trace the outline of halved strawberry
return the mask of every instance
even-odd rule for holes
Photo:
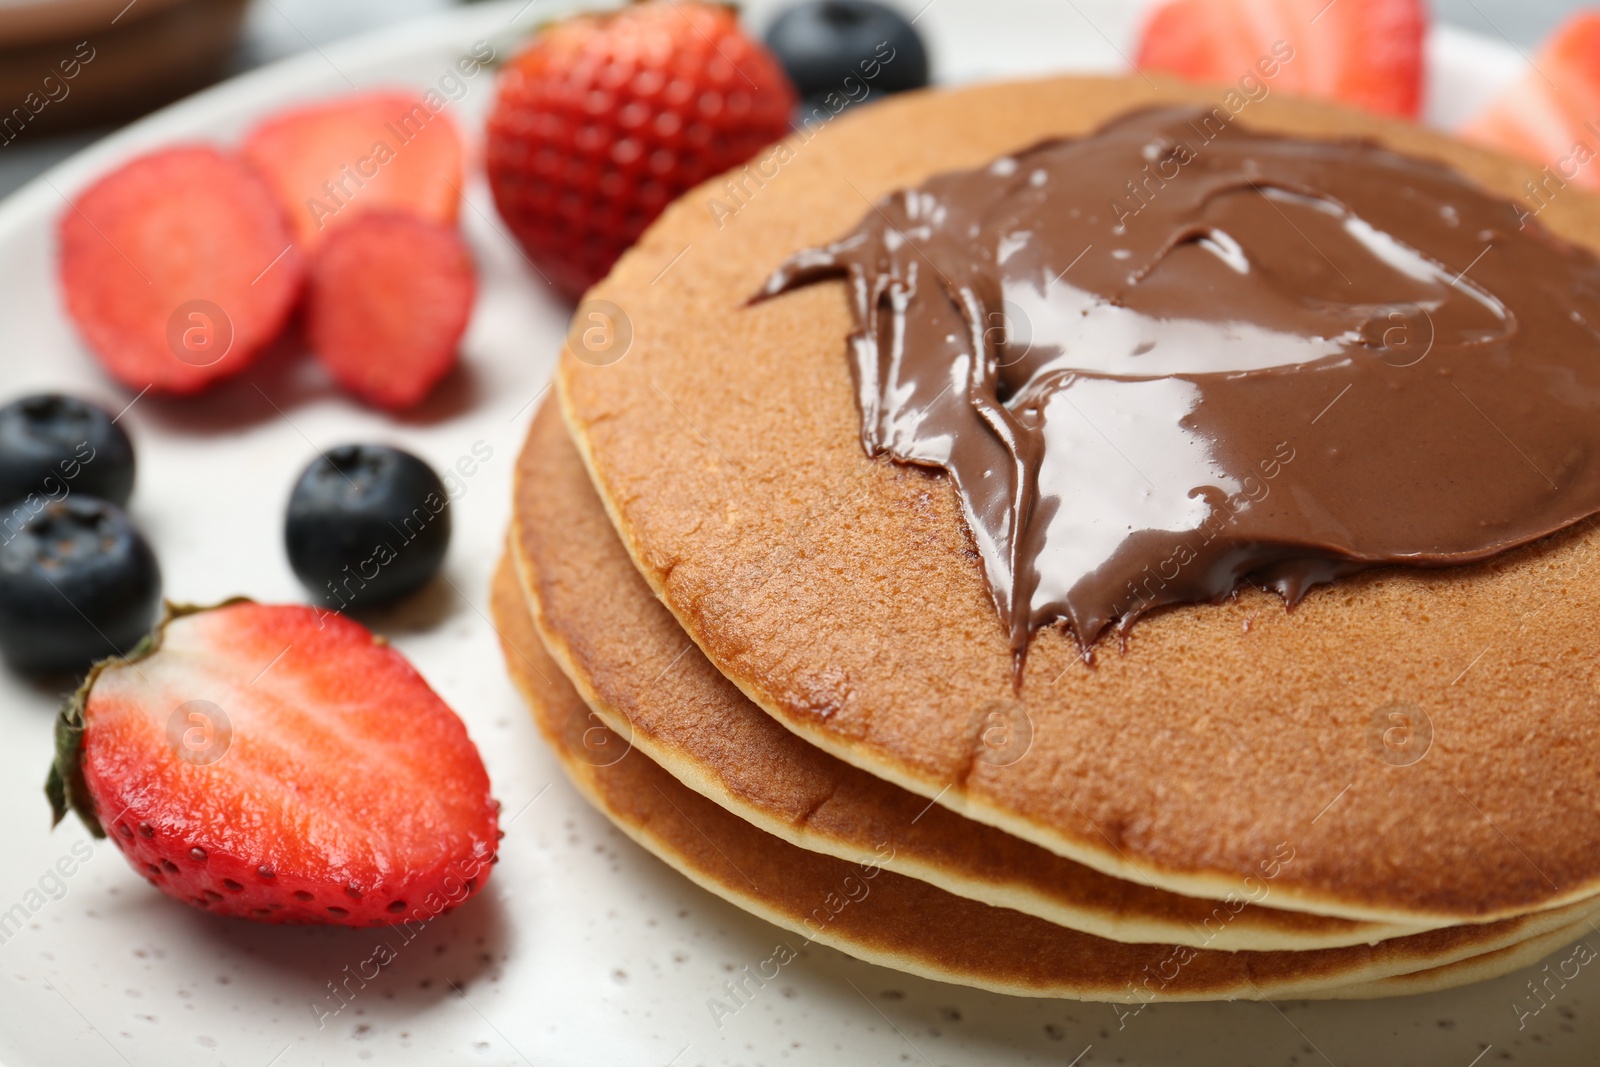
[[[1238,86],[1246,78],[1273,91],[1338,102],[1380,113],[1414,117],[1420,112],[1423,86],[1423,42],[1428,20],[1422,0],[1171,0],[1154,8],[1144,26],[1135,61],[1139,69],[1171,73],[1192,81]]]
[[[136,869],[164,893],[215,913],[272,922],[374,925],[433,918],[482,889],[496,856],[498,814],[483,764],[461,721],[399,653],[348,618],[306,607],[234,601],[212,609],[173,609],[151,638],[128,658],[102,661],[63,710],[57,726],[57,758],[46,786],[58,823],[70,805],[98,837],[108,834]]]
[[[60,278],[68,312],[109,373],[131,388],[189,394],[244,369],[282,328],[301,290],[303,263],[277,199],[259,176],[238,158],[204,145],[171,147],[137,158],[102,178],[75,199],[60,220]]]
[[[1584,187],[1600,189],[1600,168],[1586,166],[1596,154],[1597,128],[1600,123],[1600,11],[1587,11],[1573,15],[1548,38],[1533,68],[1460,131],[1465,138],[1558,168],[1561,178]]]
[[[405,90],[363,93],[280,112],[250,131],[242,147],[245,157],[265,175],[278,194],[303,245],[311,249],[329,229],[373,210],[401,210],[445,224],[456,220],[462,183],[462,143],[454,124],[442,111],[431,109],[425,99]]]
[[[313,351],[340,384],[375,406],[397,410],[417,404],[456,363],[458,344],[469,321],[476,287],[471,256],[457,229],[402,214],[370,214],[342,226],[319,247],[311,268],[306,307],[306,334]]]

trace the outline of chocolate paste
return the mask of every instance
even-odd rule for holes
[[[1357,141],[1314,141],[1253,133],[1210,112],[1182,108],[1135,112],[1084,138],[1047,142],[979,169],[941,175],[882,200],[843,241],[795,255],[769,279],[763,298],[824,278],[846,277],[858,327],[848,340],[866,452],[945,470],[952,477],[994,601],[1020,660],[1035,629],[1064,621],[1087,651],[1106,627],[1168,604],[1217,600],[1247,581],[1277,590],[1291,606],[1312,586],[1365,567],[1475,562],[1600,512],[1600,261],[1534,224],[1519,228],[1517,209],[1444,166]]]

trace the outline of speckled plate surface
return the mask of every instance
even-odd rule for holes
[[[469,723],[505,807],[503,860],[484,895],[408,940],[397,932],[265,927],[219,919],[173,904],[72,822],[51,833],[41,790],[57,693],[0,673],[0,1065],[279,1067],[324,1064],[874,1064],[1467,1064],[1486,1062],[1588,1063],[1600,1038],[1600,985],[1587,950],[1561,949],[1544,972],[1527,972],[1452,993],[1361,1004],[1175,1005],[1143,1009],[1019,1000],[909,979],[812,946],[779,967],[791,937],[702,892],[623,838],[574,793],[539,740],[505,673],[487,611],[488,585],[508,517],[511,464],[564,332],[565,316],[502,233],[481,180],[469,185],[462,219],[480,266],[482,289],[462,368],[420,412],[397,421],[344,401],[305,360],[280,359],[193,403],[136,398],[101,376],[64,321],[54,280],[52,227],[68,196],[127,155],[183,137],[231,140],[258,115],[292,101],[376,84],[435,85],[459,53],[481,38],[504,54],[515,31],[556,14],[558,0],[510,0],[297,57],[189,99],[94,146],[0,204],[0,396],[39,388],[79,391],[120,411],[140,450],[140,476],[131,509],[161,556],[169,596],[199,602],[242,592],[269,601],[300,597],[280,545],[283,505],[293,478],[318,448],[356,437],[404,444],[461,480],[455,543],[442,578],[401,609],[366,620],[397,643]],[[920,17],[946,81],[1067,69],[1119,70],[1136,25],[1137,6],[1112,0],[932,0]],[[1434,43],[1434,120],[1457,121],[1520,68],[1512,50],[1443,31]],[[493,96],[488,73],[472,78],[449,110],[472,133]],[[747,5],[758,26],[775,5],[768,0]]]

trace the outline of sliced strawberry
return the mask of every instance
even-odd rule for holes
[[[355,622],[307,607],[232,602],[213,609],[177,609],[130,659],[98,664],[63,712],[57,728],[57,760],[47,787],[58,822],[70,804],[97,835],[108,834],[137,871],[165,894],[216,913],[265,921],[363,926],[433,918],[482,889],[496,856],[498,815],[485,769],[461,721],[402,656]]]
[[[1144,26],[1135,62],[1141,70],[1167,72],[1192,81],[1240,86],[1243,78],[1271,90],[1342,103],[1379,113],[1415,117],[1420,112],[1423,84],[1423,43],[1428,19],[1421,0],[1217,0],[1171,0],[1153,9]]]
[[[1557,168],[1561,178],[1589,188],[1600,189],[1600,169],[1585,165],[1595,156],[1596,131],[1593,125],[1600,116],[1600,12],[1578,12],[1559,27],[1546,42],[1533,68],[1460,132],[1465,138]]]
[[[422,98],[405,91],[379,91],[360,94],[280,112],[251,131],[243,145],[244,156],[263,173],[276,190],[304,246],[311,249],[330,228],[370,211],[398,210],[443,223],[456,221],[462,182],[462,143],[454,124],[444,113],[430,109]]]
[[[68,312],[108,372],[131,388],[190,394],[244,369],[281,330],[300,292],[305,269],[278,201],[262,179],[238,158],[205,146],[180,146],[144,155],[105,176],[76,198],[60,220],[60,277]]]
[[[319,247],[311,269],[306,312],[307,339],[318,357],[340,384],[375,406],[398,411],[418,403],[456,362],[458,342],[469,321],[475,290],[473,265],[465,243],[455,228],[399,214],[370,214],[342,226]]]

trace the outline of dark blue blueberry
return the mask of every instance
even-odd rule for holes
[[[321,604],[340,610],[357,610],[390,602],[419,588],[437,573],[447,551],[451,530],[450,500],[441,479],[426,463],[405,451],[377,445],[344,445],[330,450],[304,470],[292,492],[284,531],[289,560],[298,578]]]
[[[74,492],[97,497],[122,507],[131,495],[135,474],[134,452],[127,436],[103,409],[73,397],[56,394],[39,394],[18,399],[0,408],[0,505],[9,505],[33,495],[37,500],[59,500]]]
[[[880,94],[920,88],[928,83],[929,67],[927,51],[914,26],[895,9],[869,0],[808,0],[788,8],[769,26],[764,40],[783,65],[803,102],[801,120],[830,113]]]
[[[76,493],[63,501],[42,503],[16,527],[8,521],[0,530],[0,650],[14,667],[32,673],[74,671],[108,656],[127,652],[150,632],[161,603],[161,575],[154,553],[124,513],[116,505]]]

